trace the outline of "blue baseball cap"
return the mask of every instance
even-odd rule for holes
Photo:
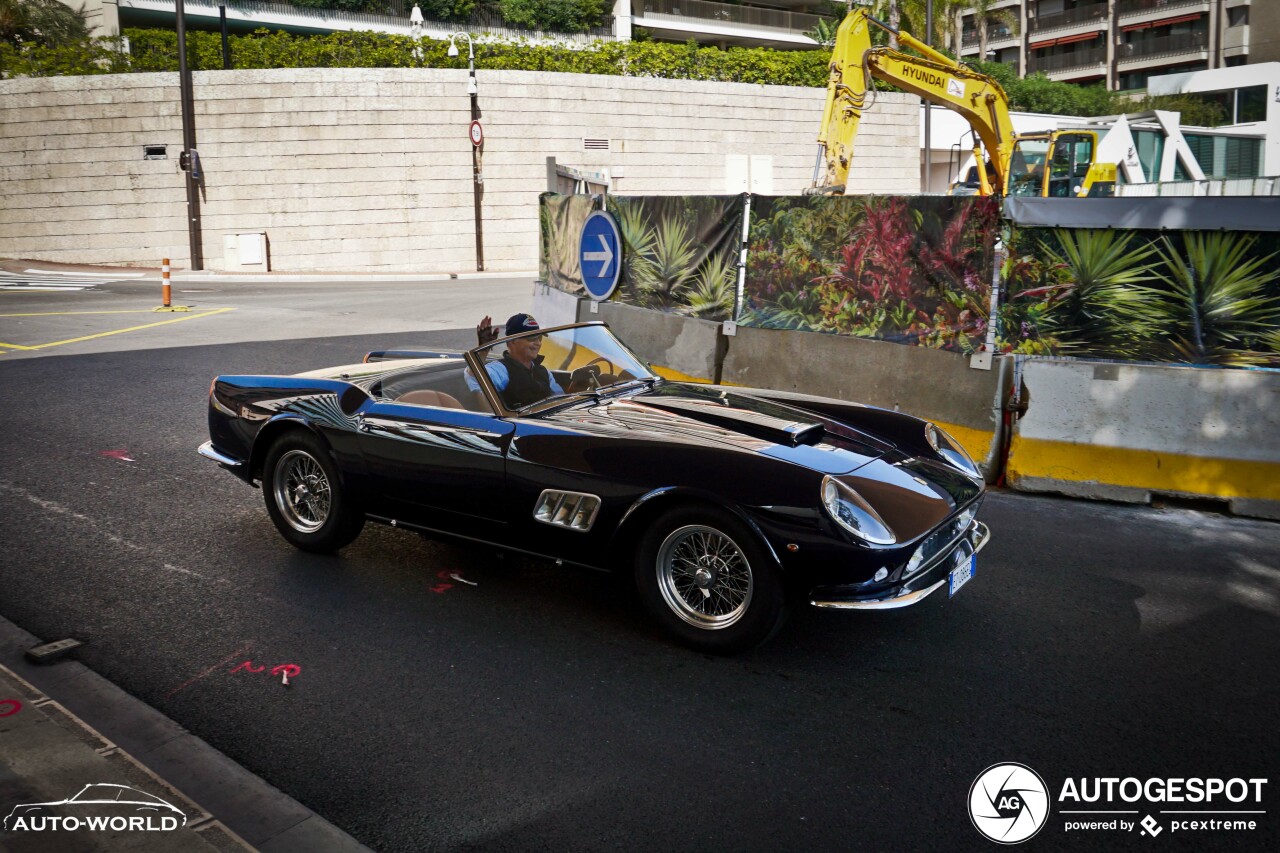
[[[524,313],[518,313],[507,320],[505,327],[505,335],[508,336],[541,329],[538,323],[531,315]]]

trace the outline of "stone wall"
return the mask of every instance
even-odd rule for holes
[[[202,208],[205,269],[223,269],[223,237],[240,232],[266,232],[273,270],[474,272],[475,258],[467,73],[451,69],[280,69],[194,73],[198,148],[205,173]],[[725,194],[748,161],[759,191],[798,195],[811,178],[824,93],[819,89],[480,69],[477,76],[485,135],[483,216],[486,270],[525,271],[537,269],[537,195],[546,188],[546,157],[555,156],[561,165],[610,170],[617,194]],[[183,175],[176,167],[182,138],[176,73],[0,80],[0,256],[66,262],[154,265],[167,256],[179,267],[189,266]],[[856,192],[909,193],[919,191],[918,98],[883,92],[862,124],[853,172]],[[167,160],[143,159],[145,145],[167,145]],[[584,139],[608,140],[608,150],[586,149]]]

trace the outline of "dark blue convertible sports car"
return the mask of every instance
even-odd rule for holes
[[[984,494],[983,478],[966,452],[939,427],[905,414],[830,399],[771,391],[674,382],[660,378],[599,322],[517,334],[463,353],[399,351],[369,353],[364,362],[291,376],[218,376],[208,396],[210,439],[199,451],[250,484],[261,483],[268,513],[285,539],[305,551],[332,552],[351,542],[369,520],[422,532],[458,537],[582,566],[632,571],[644,603],[668,632],[691,647],[714,652],[743,651],[771,637],[795,599],[830,608],[870,609],[908,606],[945,587],[952,595],[971,578],[989,530],[974,517]],[[533,351],[554,380],[554,394],[530,402],[529,387],[498,389],[507,374],[494,368],[507,352]]]

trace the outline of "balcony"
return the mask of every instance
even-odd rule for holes
[[[1057,55],[1043,56],[1032,55],[1029,61],[1029,72],[1043,72],[1052,75],[1058,72],[1067,72],[1079,70],[1089,70],[1098,65],[1106,62],[1106,47],[1097,47]]]
[[[1003,24],[990,26],[988,30],[988,49],[996,49],[1011,46],[1021,40],[1021,34],[1019,26],[1015,25],[1011,27]],[[962,50],[967,51],[977,48],[980,44],[979,33],[975,30],[966,30],[962,31]]]
[[[1117,5],[1119,17],[1123,19],[1129,17],[1154,12],[1162,13],[1197,7],[1202,10],[1207,11],[1211,5],[1211,0],[1119,0]]]
[[[1117,55],[1120,65],[1128,67],[1149,61],[1179,58],[1186,54],[1194,54],[1202,56],[1208,49],[1208,33],[1195,32],[1144,39],[1118,46]]]
[[[822,18],[815,15],[755,7],[712,2],[708,0],[634,0],[635,24],[651,28],[655,23],[668,22],[679,25],[676,30],[691,25],[701,32],[707,27],[723,28],[775,30],[800,36],[813,29]]]
[[[1029,18],[1029,32],[1035,34],[1069,28],[1102,28],[1108,26],[1108,5],[1104,2],[1088,6],[1083,6],[1059,13]]]

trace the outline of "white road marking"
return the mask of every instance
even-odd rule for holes
[[[127,273],[109,273],[65,271],[29,269],[24,271],[29,274],[42,275],[109,278],[121,279],[126,278],[140,278],[147,274],[143,272]]]

